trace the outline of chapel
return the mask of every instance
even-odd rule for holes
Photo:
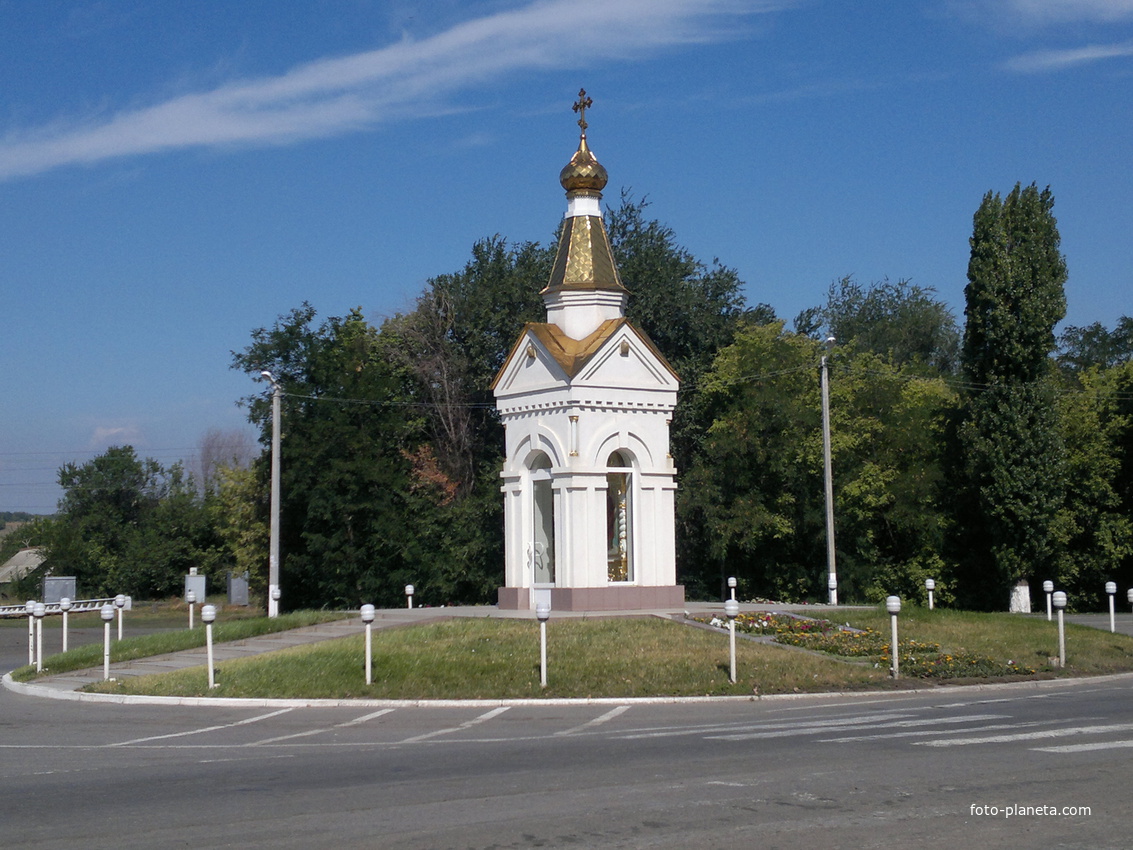
[[[684,603],[684,588],[676,583],[674,513],[676,471],[669,450],[669,430],[680,378],[645,334],[624,318],[629,291],[622,284],[604,224],[600,202],[608,174],[588,147],[586,111],[593,103],[583,90],[574,106],[580,129],[578,148],[559,176],[568,204],[550,280],[541,293],[547,312],[546,323],[527,323],[491,386],[506,433],[505,462],[501,473],[505,507],[505,586],[498,590],[501,609],[528,609],[542,603],[561,611],[679,608]]]

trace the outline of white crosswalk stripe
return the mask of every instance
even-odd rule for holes
[[[1010,734],[928,741],[913,742],[919,746],[943,747],[1003,743],[1091,734],[1098,734],[1119,731],[1127,731],[1133,729],[1132,723],[1086,726],[1075,726]]]

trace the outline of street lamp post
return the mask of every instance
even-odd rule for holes
[[[42,602],[37,602],[34,609],[34,615],[36,623],[36,668],[37,672],[42,672],[43,668],[43,620],[46,613],[46,605]]]
[[[1052,618],[1052,595],[1054,591],[1053,581],[1049,580],[1043,581],[1043,590],[1046,596],[1047,616],[1048,623]]]
[[[62,652],[68,652],[68,622],[69,612],[73,605],[72,600],[68,597],[62,597],[60,601],[60,607],[62,614]]]
[[[930,578],[925,580],[925,587],[927,592],[928,606],[929,610],[933,610],[934,606],[934,598],[935,580]]]
[[[899,656],[898,635],[897,616],[901,609],[901,601],[899,597],[895,596],[889,596],[886,600],[886,606],[887,610],[891,616],[891,654],[892,658],[891,667],[891,672],[894,679],[898,678],[899,674]]]
[[[415,592],[414,584],[407,584],[404,589],[405,594],[407,598],[407,607],[412,610],[413,607],[413,599]]]
[[[733,576],[727,578],[727,583],[730,593],[730,600],[736,600],[736,595],[737,579]]]
[[[207,604],[202,607],[201,614],[201,619],[205,623],[206,631],[207,660],[208,674],[208,686],[210,690],[216,687],[214,661],[212,625],[216,618],[217,613],[214,605]]]
[[[265,370],[260,374],[272,383],[272,432],[270,530],[268,616],[273,618],[279,616],[279,607],[280,525],[280,497],[281,387],[271,372]]]
[[[551,612],[550,606],[545,603],[538,603],[536,606],[536,616],[539,622],[540,628],[540,656],[541,688],[547,688],[547,622],[550,616]]]
[[[104,624],[104,641],[103,654],[104,680],[110,680],[110,659],[111,623],[114,618],[114,607],[110,603],[106,603],[101,606],[100,612],[100,616]]]
[[[191,590],[186,593],[186,599],[188,607],[188,616],[189,628],[191,631],[194,627],[194,610],[196,601],[196,595],[194,591]]]
[[[1110,629],[1111,633],[1115,633],[1115,595],[1117,591],[1117,586],[1115,582],[1111,581],[1105,584],[1105,590],[1108,596],[1109,604],[1109,609]]]
[[[28,624],[28,665],[35,663],[34,624],[34,612],[36,600],[27,600],[25,604],[25,608]]]
[[[376,615],[375,606],[371,604],[365,604],[361,606],[360,612],[361,618],[365,625],[365,680],[367,685],[372,685],[372,624]]]
[[[728,599],[725,604],[725,613],[729,623],[730,668],[730,683],[735,684],[737,680],[736,667],[735,620],[739,613],[739,605],[737,601],[733,599]]]
[[[831,336],[825,340],[827,353],[821,357],[821,386],[825,497],[828,577],[828,601],[830,605],[838,605],[835,554],[831,444],[828,363],[828,353],[834,348],[835,338]]]
[[[1059,667],[1064,669],[1066,662],[1065,636],[1064,627],[1064,612],[1067,602],[1067,597],[1065,593],[1061,591],[1056,591],[1052,596],[1053,605],[1057,609],[1058,621]]]
[[[126,596],[122,594],[118,594],[114,599],[114,605],[118,612],[117,627],[117,638],[119,641],[123,639],[123,631],[124,611],[126,603]]]

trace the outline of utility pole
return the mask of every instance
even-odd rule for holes
[[[827,357],[837,341],[831,336],[825,340],[826,352],[821,359],[821,386],[824,468],[828,579],[828,601],[830,605],[837,605],[837,581],[835,557],[832,469],[830,427],[829,382]]]
[[[271,372],[263,371],[261,375],[271,382],[273,390],[272,401],[271,493],[270,518],[270,536],[268,594],[268,617],[273,618],[279,615],[280,516],[280,456],[281,434],[281,387]]]

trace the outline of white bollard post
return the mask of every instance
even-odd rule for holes
[[[546,629],[551,610],[549,605],[545,603],[539,603],[536,607],[536,616],[540,625],[540,680],[542,689],[547,687],[547,634]]]
[[[46,605],[42,602],[37,602],[35,606],[34,612],[36,631],[36,666],[37,672],[42,672],[43,668],[43,620],[46,614]]]
[[[188,605],[189,623],[189,628],[191,631],[194,627],[194,609],[196,601],[196,595],[194,591],[191,590],[186,593],[186,600]]]
[[[1054,587],[1053,582],[1049,580],[1043,581],[1043,590],[1046,596],[1047,617],[1048,623],[1052,618],[1052,595]]]
[[[1110,629],[1111,633],[1115,633],[1115,596],[1117,589],[1115,581],[1106,582],[1105,589],[1109,599],[1109,607]]]
[[[1067,598],[1065,592],[1059,591],[1052,594],[1052,602],[1058,613],[1058,623],[1059,665],[1060,669],[1065,667],[1066,661],[1065,636],[1064,627],[1064,609],[1067,603]]]
[[[725,613],[729,621],[730,670],[730,683],[735,684],[737,680],[736,667],[735,621],[739,613],[739,606],[737,600],[731,599],[725,603]]]
[[[124,609],[126,602],[126,596],[122,594],[118,594],[114,600],[114,605],[117,609],[118,615],[117,638],[119,641],[123,639],[123,631]]]
[[[360,614],[365,626],[365,679],[366,685],[372,685],[372,624],[375,618],[375,606],[371,604],[366,604],[361,607]]]
[[[407,584],[405,587],[405,594],[407,598],[407,607],[412,610],[413,607],[413,598],[415,590],[414,586],[411,584]]]
[[[734,576],[727,578],[727,585],[730,591],[730,600],[736,600],[736,594],[737,580]]]
[[[934,596],[935,580],[930,578],[925,580],[925,585],[927,593],[929,610],[934,610]]]
[[[216,687],[214,666],[212,624],[216,617],[216,607],[210,604],[202,606],[201,619],[205,623],[206,631],[207,661],[208,673],[208,686],[211,690]]]
[[[114,608],[111,604],[107,603],[100,608],[100,615],[104,625],[104,680],[110,680],[110,636],[111,622],[114,618]]]
[[[68,652],[68,622],[69,612],[73,605],[72,600],[67,597],[62,597],[60,601],[60,606],[62,613],[62,652]]]
[[[889,596],[886,600],[886,607],[891,616],[891,653],[892,657],[891,670],[893,678],[898,678],[899,674],[899,652],[898,637],[897,616],[901,608],[901,601],[899,597],[895,596]]]
[[[35,600],[27,600],[25,604],[25,610],[28,622],[28,665],[35,664],[34,626],[34,616]]]

